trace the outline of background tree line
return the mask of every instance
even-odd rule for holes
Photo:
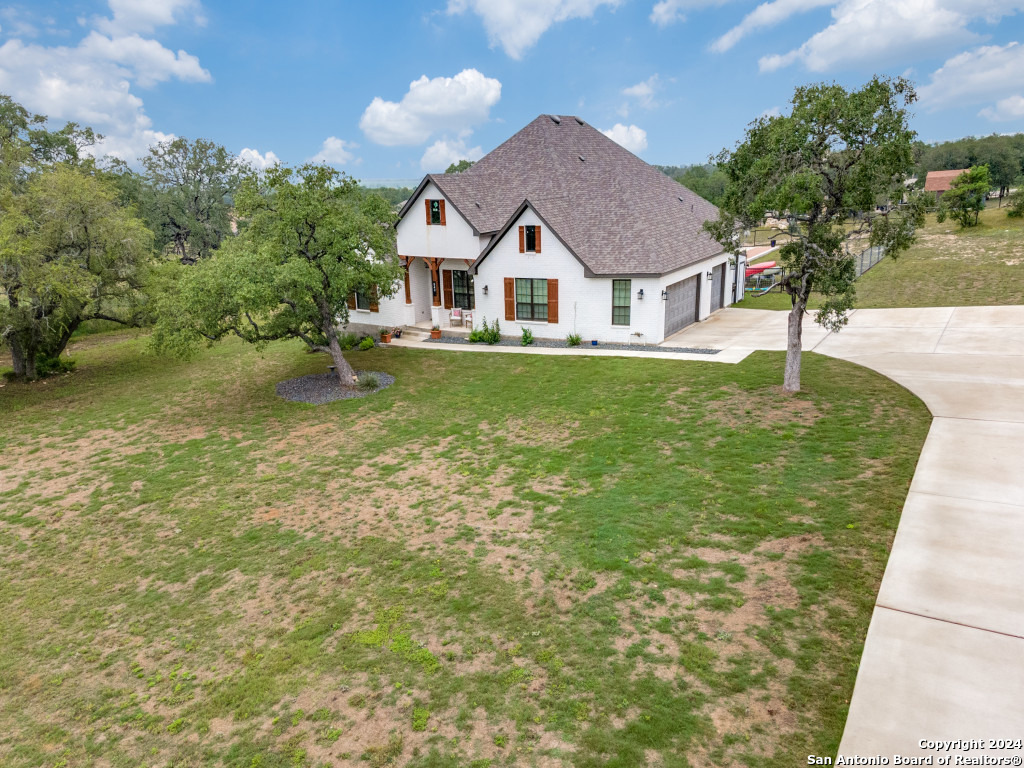
[[[307,165],[293,171],[279,166],[258,173],[220,145],[203,139],[174,138],[151,147],[134,168],[120,159],[95,159],[93,148],[101,136],[72,122],[58,128],[0,93],[0,346],[10,350],[15,378],[30,380],[71,366],[62,356],[72,335],[87,323],[100,320],[127,326],[156,325],[152,344],[157,351],[186,355],[200,340],[211,342],[229,333],[257,345],[278,338],[300,338],[312,349],[332,352],[340,375],[353,373],[337,351],[337,325],[348,322],[347,298],[356,290],[388,295],[400,275],[394,244],[394,204],[327,166]]]

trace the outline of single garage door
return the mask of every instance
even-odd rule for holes
[[[698,317],[700,274],[668,286],[667,291],[668,295],[665,310],[665,333],[666,337],[697,321]]]
[[[726,264],[724,263],[713,269],[713,274],[711,286],[711,298],[710,311],[713,312],[722,308],[724,301],[725,275],[726,269]]]

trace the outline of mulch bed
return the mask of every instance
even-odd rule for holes
[[[530,346],[548,348],[563,348],[581,350],[600,349],[614,351],[633,351],[660,352],[715,355],[721,351],[717,349],[686,347],[663,347],[655,345],[632,344],[609,342],[603,342],[596,346],[587,343],[571,348],[565,340],[545,340],[535,339]],[[461,344],[473,344],[464,337],[460,336],[443,336],[439,339],[422,339],[428,343]],[[522,347],[521,341],[515,338],[503,339],[494,346],[513,347]],[[480,343],[481,347],[488,345]]]
[[[383,372],[373,371],[356,371],[357,375],[372,374],[376,375],[380,384],[376,389],[343,388],[337,374],[332,372],[302,376],[281,382],[276,385],[276,395],[290,401],[319,405],[345,399],[361,398],[380,391],[392,385],[395,381],[394,376]]]

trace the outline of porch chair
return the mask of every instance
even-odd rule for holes
[[[462,308],[456,307],[451,309],[449,316],[449,325],[453,326],[457,325],[462,327],[463,323]]]

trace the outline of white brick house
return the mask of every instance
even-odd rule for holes
[[[587,340],[656,343],[734,300],[734,285],[744,269],[701,230],[703,221],[717,217],[717,209],[577,118],[544,115],[536,119],[462,174],[427,175],[403,208],[397,228],[398,248],[407,276],[395,295],[370,307],[366,299],[351,313],[350,322],[361,326],[434,325],[446,328],[453,306],[472,311],[473,322],[501,320],[503,334],[517,335],[527,326],[537,338],[564,338],[573,331]]]

